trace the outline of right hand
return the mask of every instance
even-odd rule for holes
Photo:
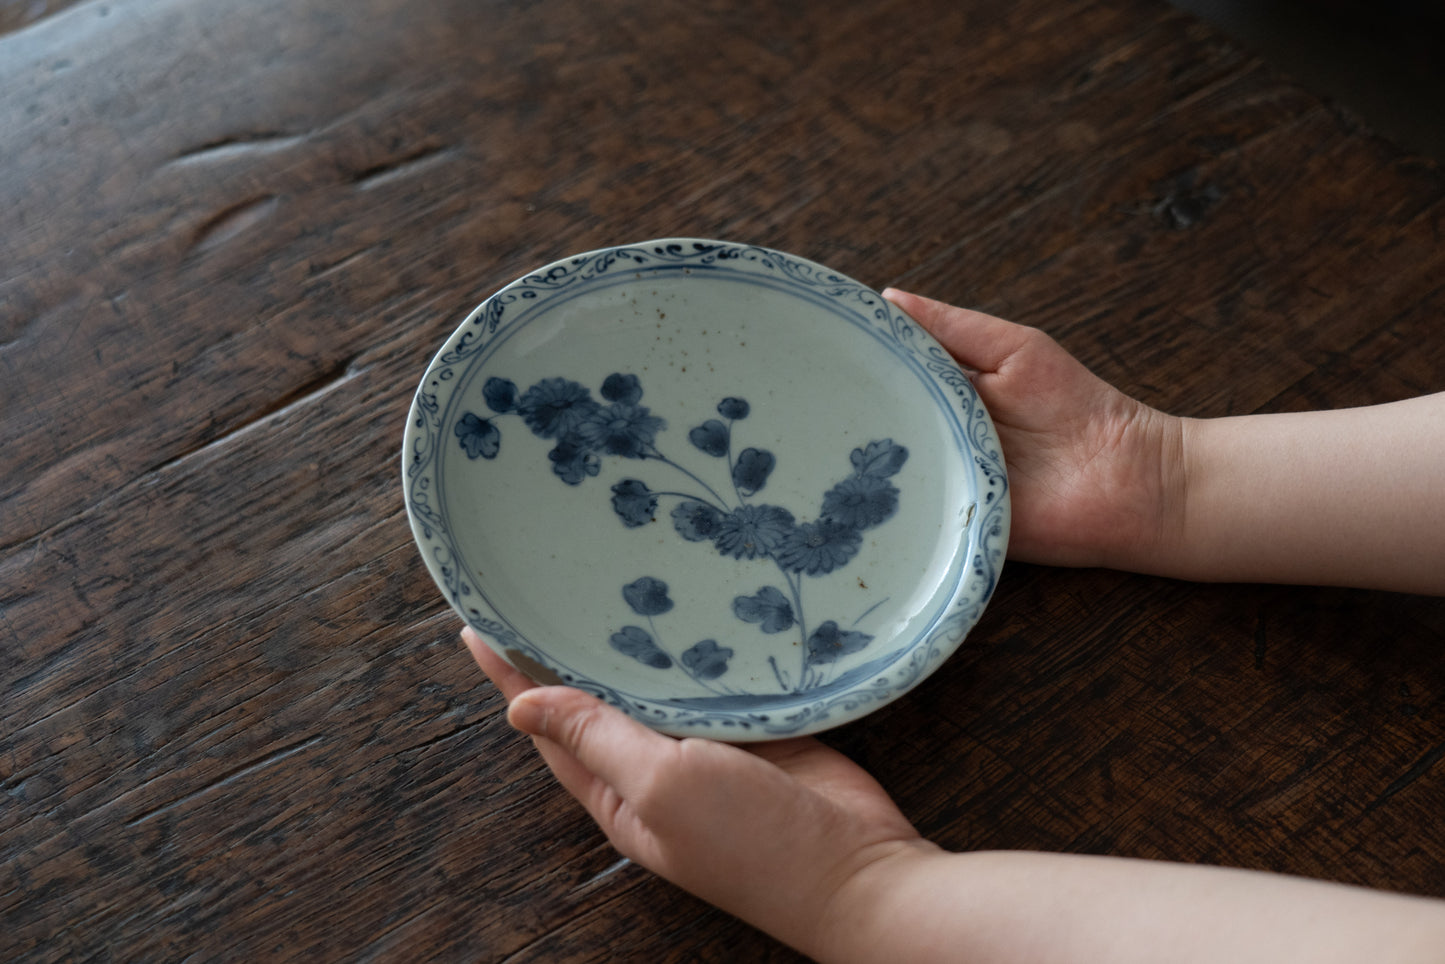
[[[1123,394],[1093,374],[1043,331],[890,288],[882,294],[926,329],[966,368],[977,373],[971,378],[999,433],[1011,487],[1012,521],[1009,556],[1023,561],[1068,566],[1097,566],[1146,571],[1163,546],[1178,537],[1183,489],[1182,422]]]
[[[848,947],[878,914],[875,890],[942,852],[921,837],[873,778],[842,754],[809,737],[751,744],[747,749],[706,739],[675,739],[655,731],[582,691],[561,686],[537,686],[498,655],[470,626],[461,635],[477,663],[509,701],[508,721],[531,737],[558,780],[586,809],[619,852],[698,896],[815,957],[831,960],[858,960]]]

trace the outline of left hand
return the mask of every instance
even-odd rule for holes
[[[1183,422],[1129,397],[1096,376],[1043,331],[890,288],[883,295],[930,332],[959,363],[975,373],[972,380],[997,429],[1009,476],[1012,517],[1008,558],[1050,565],[1101,566],[1152,572],[1182,530],[1183,520],[1175,516],[1183,501]]]
[[[707,901],[815,957],[827,957],[827,946],[849,930],[843,897],[865,871],[938,851],[918,834],[875,780],[844,756],[810,737],[758,744],[748,749],[700,738],[675,739],[659,733],[585,693],[564,686],[539,687],[495,654],[469,626],[461,634],[477,663],[508,699],[510,724],[529,735],[562,785],[581,803],[620,853]]]

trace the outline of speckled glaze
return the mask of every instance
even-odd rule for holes
[[[416,393],[404,441],[403,470],[407,510],[422,558],[450,603],[511,663],[534,678],[585,689],[663,732],[745,741],[812,733],[852,720],[902,695],[936,669],[974,626],[993,591],[1005,552],[1010,518],[1007,479],[994,426],[967,377],[929,335],[871,289],[818,265],[777,251],[725,242],[669,239],[590,252],[549,265],[506,286],[471,313],[434,358]]]

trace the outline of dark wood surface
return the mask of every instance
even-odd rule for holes
[[[0,960],[791,961],[793,953],[618,858],[503,720],[501,702],[456,641],[457,622],[424,571],[406,526],[399,481],[401,431],[412,392],[431,353],[473,305],[528,268],[600,245],[682,234],[762,243],[818,260],[879,288],[891,283],[1044,327],[1107,379],[1163,409],[1204,416],[1379,402],[1445,388],[1445,179],[1158,0],[877,0],[870,2],[339,0],[89,0],[0,6],[0,394]],[[1445,601],[1381,593],[1274,587],[1200,586],[1104,571],[1053,570],[1010,563],[986,617],[952,661],[909,697],[826,737],[874,772],[926,834],[952,848],[1042,848],[1236,865],[1445,896]]]

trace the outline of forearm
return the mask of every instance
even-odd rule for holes
[[[1390,404],[1344,410],[1183,421],[1181,498],[1159,551],[1137,567],[1145,571],[1203,581],[1247,581],[1377,588],[1433,594],[1445,593],[1445,393]]]
[[[1445,942],[1445,903],[1256,872],[1103,857],[1010,852],[905,854],[893,865],[878,864],[841,898],[828,935],[812,952],[826,964],[878,961],[1061,964],[1152,964],[1159,961],[1188,962],[1373,961],[1408,964],[1440,961]]]

